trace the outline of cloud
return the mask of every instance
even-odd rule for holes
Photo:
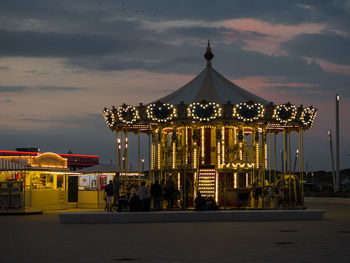
[[[34,123],[40,123],[57,124],[60,126],[74,125],[74,127],[85,128],[94,126],[98,124],[99,125],[104,121],[103,118],[102,113],[100,114],[84,114],[80,115],[66,116],[59,118],[46,119],[33,117],[26,117],[24,116],[19,118],[19,121],[22,121]]]
[[[68,91],[66,92],[73,91],[84,89],[83,88],[75,87],[70,87],[50,86],[7,86],[3,85],[1,86],[0,87],[0,93],[16,93],[30,91],[38,90],[37,91],[53,92],[64,91],[62,92]]]
[[[28,89],[28,87],[22,86],[0,86],[0,93],[5,92],[7,93],[8,92],[14,93],[19,92],[21,92],[27,89]]]
[[[246,40],[264,38],[272,36],[265,34],[254,31],[244,30],[238,30],[226,27],[220,26],[191,26],[187,27],[169,27],[165,32],[168,37],[174,39],[174,40],[181,36],[182,39],[186,38],[193,39],[193,38],[202,40],[209,39],[215,39],[216,41],[221,40],[221,41],[228,40],[231,42],[234,40],[238,40],[242,41]]]
[[[32,129],[14,129],[3,127],[0,130],[0,136],[4,138],[1,149],[4,150],[13,150],[17,147],[39,147],[43,152],[48,151],[59,153],[65,153],[71,150],[75,153],[100,155],[100,156],[108,159],[114,157],[114,148],[112,145],[116,135],[110,131],[105,124],[102,115],[89,118],[87,116],[75,116],[77,122],[80,120],[80,125],[64,125],[64,123],[60,123],[56,125],[47,125],[43,127],[37,123],[33,122],[34,126]]]
[[[282,83],[305,83],[310,85],[304,87],[301,94],[309,95],[312,93],[319,93],[318,97],[323,98],[331,92],[338,92],[350,97],[350,91],[347,87],[350,82],[350,76],[341,73],[325,72],[317,62],[313,61],[309,62],[305,59],[301,57],[288,55],[284,56],[271,56],[254,51],[245,50],[241,43],[222,44],[213,42],[212,46],[212,50],[215,56],[212,62],[214,68],[227,77],[234,78],[242,78],[254,76],[264,76],[270,79],[272,84],[276,80]],[[206,49],[184,44],[169,47],[170,52],[166,52],[167,47],[162,44],[156,47],[160,47],[154,61],[147,52],[137,58],[130,54],[130,59],[122,59],[114,56],[106,58],[102,57],[91,60],[88,58],[75,58],[67,60],[68,63],[76,67],[87,68],[93,70],[109,71],[118,70],[128,70],[137,69],[160,73],[197,74],[202,70],[205,65],[205,60],[202,56]],[[152,47],[150,47],[150,52],[155,52]],[[273,84],[270,89],[277,89]]]
[[[50,91],[48,92],[55,91],[74,91],[83,89],[84,88],[76,87],[67,87],[51,86],[42,86],[38,87],[34,87],[32,88],[37,89],[41,91]]]
[[[12,69],[10,67],[6,66],[0,66],[0,71],[9,71]]]
[[[65,57],[98,56],[107,55],[113,52],[120,53],[132,49],[135,45],[136,41],[128,40],[124,40],[109,36],[94,35],[84,34],[86,35],[49,32],[12,31],[0,29],[0,39],[3,39],[0,43],[0,56],[52,57]]]
[[[11,99],[5,98],[6,99],[1,99],[0,102],[2,104],[13,104],[13,101]]]
[[[331,63],[347,65],[350,65],[350,37],[348,36],[339,35],[334,33],[321,33],[319,34],[302,34],[295,36],[292,40],[282,43],[281,47],[285,50],[291,55],[296,56],[322,59]]]
[[[78,26],[82,29],[93,29],[97,24],[105,25],[99,29],[113,30],[111,21],[116,19],[123,20],[146,20],[150,21],[191,20],[221,21],[229,19],[252,18],[275,24],[281,24],[296,25],[304,23],[326,23],[335,28],[348,29],[350,24],[348,1],[344,0],[331,1],[307,0],[292,0],[288,1],[272,0],[257,1],[251,0],[220,0],[214,5],[211,1],[195,0],[183,0],[173,1],[169,0],[131,1],[108,1],[80,0],[72,2],[68,0],[56,1],[33,0],[29,2],[25,0],[5,0],[0,2],[0,15],[3,19],[2,24],[8,26],[12,23],[18,27],[21,23],[25,26],[33,22],[39,23],[41,28],[47,25],[66,28],[67,24]],[[126,27],[113,27],[119,29],[124,31]]]

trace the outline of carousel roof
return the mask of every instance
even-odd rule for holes
[[[219,122],[232,123],[236,125],[240,123],[255,123],[254,125],[262,123],[266,124],[269,130],[279,131],[293,128],[297,131],[301,126],[304,130],[310,128],[316,116],[317,110],[311,106],[309,107],[297,107],[289,103],[278,105],[272,103],[241,88],[217,72],[211,65],[211,61],[214,56],[211,51],[210,45],[208,41],[207,52],[203,55],[208,63],[202,72],[186,85],[170,94],[152,103],[145,105],[134,106],[124,104],[116,108],[112,105],[112,109],[104,108],[103,113],[106,123],[110,129],[115,130],[127,128],[128,129],[141,130],[149,132],[152,125],[170,123],[211,123]]]
[[[207,61],[207,65],[202,72],[187,84],[181,88],[162,98],[156,101],[167,102],[173,104],[180,104],[182,100],[186,104],[190,104],[194,102],[200,102],[204,100],[221,104],[225,104],[229,101],[234,104],[238,103],[251,101],[254,102],[259,102],[262,104],[267,105],[268,101],[243,89],[217,72],[211,65],[211,60],[214,56],[211,52],[209,41],[207,50],[204,56]]]

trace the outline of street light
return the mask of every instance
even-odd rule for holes
[[[143,154],[142,156],[142,160],[141,158],[142,166],[142,172],[144,172],[144,164],[145,160]]]
[[[336,95],[336,185],[337,185],[336,189],[339,190],[340,190],[341,186],[341,179],[339,169],[339,105],[340,97],[337,93]]]
[[[336,176],[334,166],[334,157],[333,153],[332,138],[331,130],[328,130],[329,141],[330,147],[331,160],[332,170],[333,184],[333,188],[334,192],[337,192],[338,190],[338,185],[336,183]]]

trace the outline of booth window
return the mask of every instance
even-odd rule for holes
[[[60,189],[64,188],[64,175],[57,175],[57,189]]]
[[[95,175],[81,175],[79,179],[79,190],[97,190],[97,176]]]
[[[53,187],[53,176],[49,174],[42,173],[40,174],[35,174],[32,179],[32,183],[33,189],[52,189]]]

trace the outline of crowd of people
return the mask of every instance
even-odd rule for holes
[[[120,195],[121,183],[119,180],[119,175],[117,174],[112,181],[111,179],[105,189],[105,195],[106,205],[105,210],[109,212],[116,211],[128,211],[132,212],[141,211],[151,211],[151,202],[153,203],[152,210],[155,211],[160,211],[164,208],[171,210],[177,206],[177,202],[179,195],[179,191],[172,176],[169,176],[166,181],[162,180],[161,183],[157,180],[149,186],[145,181],[141,182],[140,186],[135,185],[131,185],[128,187],[126,195]]]
[[[105,210],[109,212],[114,211],[132,212],[141,211],[160,211],[164,209],[171,210],[182,206],[185,210],[187,208],[188,194],[184,197],[181,194],[172,175],[165,180],[155,180],[153,184],[147,186],[146,181],[142,181],[139,185],[129,185],[126,190],[126,194],[120,195],[121,184],[118,173],[109,183],[105,188],[105,195],[106,205]],[[250,193],[252,197],[247,199],[248,205],[257,208],[274,208],[287,207],[289,202],[293,204],[300,204],[301,202],[293,192],[301,190],[297,188],[289,190],[284,180],[279,180],[277,185],[267,185],[263,186],[257,179],[252,186]],[[219,209],[214,199],[207,197],[203,197],[198,190],[194,203],[195,210],[200,211],[211,210],[215,210]],[[180,205],[181,199],[183,203]],[[294,187],[295,184],[290,185]],[[290,195],[291,200],[288,199]]]

